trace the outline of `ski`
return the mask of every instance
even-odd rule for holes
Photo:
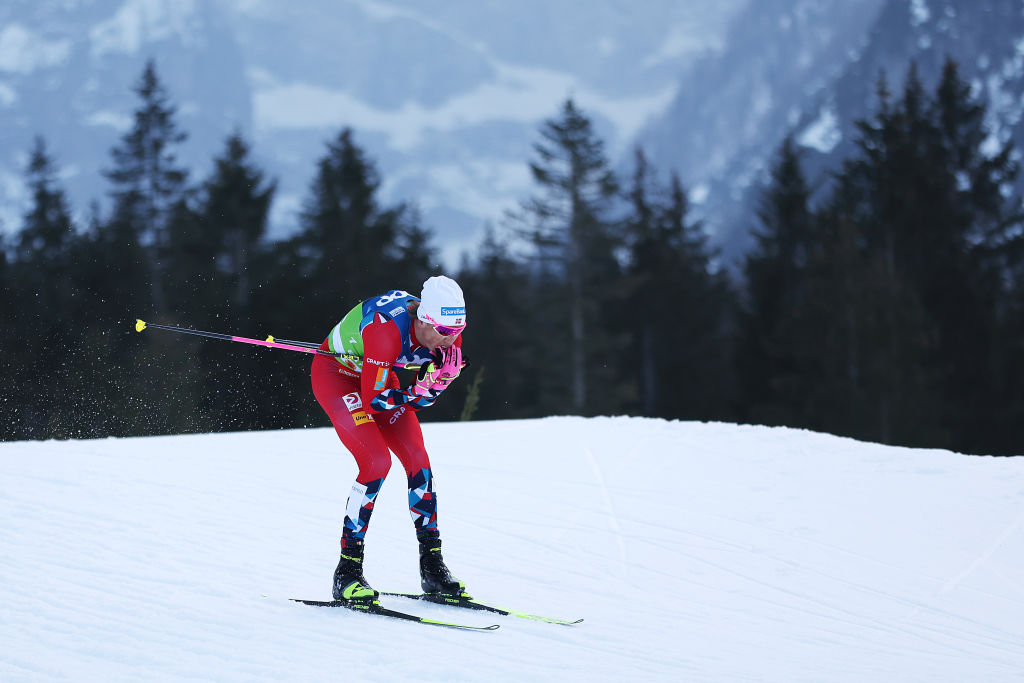
[[[363,603],[343,601],[328,601],[297,599],[292,598],[292,601],[308,605],[323,607],[346,608],[356,612],[370,614],[454,629],[477,631],[491,631],[500,628],[497,624],[486,626],[475,626],[436,620],[382,607],[378,602],[368,603]]]
[[[466,595],[458,596],[439,594],[410,593],[402,592],[382,592],[381,595],[399,597],[425,601],[437,604],[467,609],[491,612],[506,616],[512,616],[530,620],[563,625],[573,625],[581,623],[584,619],[566,620],[536,615],[508,608],[491,605],[477,600]]]

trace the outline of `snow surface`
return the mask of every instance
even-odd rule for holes
[[[798,430],[629,418],[566,418],[425,425],[425,434],[437,476],[439,516],[448,564],[479,598],[540,614],[586,619],[572,628],[391,599],[386,604],[437,618],[502,626],[492,633],[461,632],[291,603],[289,597],[328,598],[345,501],[355,466],[330,429],[126,439],[0,443],[0,680],[146,681],[411,680],[502,681],[994,681],[1023,680],[1024,662],[1024,461],[882,446]],[[401,469],[397,462],[379,497],[367,541],[366,575],[377,588],[417,589],[416,552]]]

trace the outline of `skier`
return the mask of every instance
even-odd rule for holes
[[[319,348],[347,356],[315,355],[310,375],[314,395],[329,417],[342,442],[355,458],[359,471],[349,495],[341,543],[341,556],[333,578],[334,600],[373,601],[378,596],[363,576],[364,538],[377,495],[391,465],[391,450],[396,454],[407,474],[409,505],[419,546],[421,584],[423,592],[462,595],[466,586],[451,575],[443,560],[436,516],[436,505],[431,468],[416,410],[429,407],[459,374],[462,365],[461,334],[467,323],[463,291],[453,279],[439,275],[425,280],[420,298],[398,289],[356,304],[334,328]],[[419,365],[420,369],[410,386],[402,388],[392,368]]]

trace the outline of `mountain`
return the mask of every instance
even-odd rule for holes
[[[778,681],[1012,681],[1024,670],[1024,596],[1018,571],[1024,564],[1024,458],[994,458],[877,445],[802,430],[648,419],[563,417],[534,420],[425,424],[424,435],[437,476],[438,516],[447,564],[477,598],[525,611],[586,621],[567,627],[388,598],[384,604],[428,617],[501,627],[492,633],[465,633],[289,602],[288,598],[328,598],[354,465],[332,429],[0,444],[0,679],[8,682],[183,680],[248,681]],[[404,473],[396,464],[377,498],[366,542],[366,577],[378,589],[417,590],[417,558]]]
[[[191,138],[181,151],[181,160],[198,174],[209,173],[213,156],[222,150],[224,136],[234,128],[251,129],[251,105],[241,55],[227,16],[215,3],[192,1],[135,0],[128,2],[97,0],[75,2],[17,0],[0,4],[0,201],[2,226],[8,231],[19,227],[27,199],[22,177],[34,136],[43,136],[61,171],[61,179],[78,211],[84,212],[92,200],[104,200],[108,186],[101,172],[111,166],[110,150],[130,127],[138,99],[132,89],[138,83],[147,58],[155,58],[159,73],[178,109],[178,122]]]
[[[593,116],[612,150],[626,148],[647,118],[662,111],[675,93],[682,68],[707,51],[718,49],[727,21],[748,0],[652,0],[638,5],[624,0],[595,0],[584,5],[568,0],[523,0],[514,4],[490,0],[308,0],[299,6],[270,0],[16,0],[0,8],[0,200],[7,230],[17,227],[26,199],[21,178],[33,135],[46,137],[76,208],[82,211],[108,189],[100,172],[109,165],[109,150],[129,126],[136,99],[131,90],[151,57],[172,101],[178,105],[181,128],[191,135],[180,154],[197,181],[207,174],[227,135],[237,129],[252,140],[255,158],[280,185],[272,214],[273,234],[281,235],[293,229],[325,142],[348,125],[382,172],[384,200],[417,203],[449,260],[471,245],[486,221],[496,221],[532,188],[527,166],[538,126],[571,94]]]
[[[857,120],[867,118],[877,109],[877,86],[883,73],[892,92],[898,97],[911,62],[917,63],[919,77],[928,91],[934,90],[947,56],[959,63],[961,75],[989,105],[990,150],[1009,139],[1024,140],[1024,5],[1010,0],[772,0],[751,4],[733,20],[722,51],[697,63],[684,78],[680,94],[663,116],[650,124],[641,135],[642,144],[659,166],[679,169],[725,257],[734,264],[749,245],[755,207],[775,153],[787,133],[802,147],[807,176],[820,193],[828,186],[829,173],[854,151]]]
[[[747,193],[766,170],[785,135],[792,132],[809,111],[813,111],[850,65],[857,63],[868,42],[870,31],[884,0],[765,0],[748,4],[732,21],[720,52],[697,61],[684,76],[676,98],[663,115],[650,123],[639,136],[639,142],[656,168],[678,171],[699,213],[728,259],[736,257],[746,245],[745,236],[752,210]],[[823,131],[821,145],[832,142]]]

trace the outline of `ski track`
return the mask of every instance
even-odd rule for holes
[[[361,680],[800,681],[1022,681],[1024,671],[1024,588],[1015,574],[1024,563],[1024,459],[966,457],[942,451],[884,447],[800,430],[627,418],[549,418],[537,420],[428,424],[424,430],[437,478],[439,521],[449,565],[483,601],[553,617],[586,619],[573,628],[386,597],[385,606],[438,619],[502,627],[494,633],[468,633],[288,602],[289,597],[328,599],[345,501],[356,468],[330,429],[0,445],[0,680],[325,681],[356,676]],[[367,541],[366,575],[376,588],[416,590],[416,552],[401,469],[397,462],[378,497]]]

